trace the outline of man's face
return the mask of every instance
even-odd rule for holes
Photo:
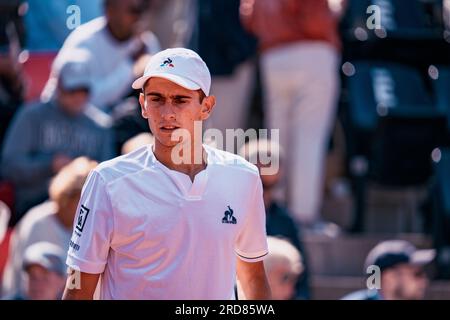
[[[288,300],[293,298],[295,291],[295,284],[298,279],[298,275],[292,272],[288,262],[284,263],[278,263],[272,267],[268,274],[268,279],[272,294],[273,300]]]
[[[113,1],[106,9],[106,17],[115,37],[119,40],[128,40],[136,33],[136,29],[140,18],[143,12],[144,8],[143,4],[143,0],[122,0],[118,1]]]
[[[28,267],[26,271],[28,276],[27,298],[31,300],[54,300],[59,299],[64,287],[65,283],[65,278],[55,272],[47,270],[43,267],[37,264],[33,264]]]
[[[400,264],[390,270],[391,274],[389,278],[395,283],[391,284],[394,295],[398,300],[420,300],[424,298],[429,281],[428,280],[425,272],[422,266],[416,266],[409,264]]]
[[[151,130],[155,137],[155,144],[160,144],[167,147],[173,147],[184,140],[179,138],[180,128],[190,136],[192,142],[194,138],[194,126],[195,122],[200,123],[209,117],[215,102],[214,96],[205,97],[200,103],[200,92],[186,89],[166,79],[153,77],[149,79],[145,85],[144,93],[140,95],[140,101],[143,117],[147,119]]]
[[[399,294],[402,299],[413,300],[420,300],[424,298],[425,294],[428,284],[428,280],[425,272],[423,268],[424,267],[405,264],[403,264],[396,268],[397,276],[399,280]]]
[[[88,101],[89,95],[87,89],[69,90],[71,91],[66,90],[59,86],[58,90],[58,94],[57,98],[59,106],[67,113],[73,116],[78,115],[82,113]]]

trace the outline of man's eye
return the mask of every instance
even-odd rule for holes
[[[186,100],[178,99],[176,99],[175,102],[177,104],[183,104],[187,102]]]
[[[161,101],[161,98],[158,98],[154,97],[156,98],[151,98],[152,103],[153,102],[157,102]]]

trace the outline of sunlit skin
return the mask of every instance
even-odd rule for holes
[[[429,281],[424,271],[422,266],[416,266],[408,264],[402,264],[383,271],[381,281],[381,293],[386,300],[420,300],[424,298]]]
[[[288,300],[293,298],[295,291],[295,285],[298,278],[298,274],[292,273],[289,263],[289,260],[285,263],[278,263],[273,266],[268,272],[268,279],[269,283],[272,293],[272,298],[275,300]]]
[[[155,157],[162,163],[170,169],[179,171],[190,176],[192,181],[196,174],[207,166],[204,161],[200,164],[194,163],[194,157],[195,153],[203,155],[204,151],[201,143],[194,143],[195,138],[194,131],[194,123],[197,121],[202,122],[210,116],[215,104],[215,96],[210,96],[204,97],[200,103],[200,92],[186,89],[166,79],[153,77],[146,82],[143,93],[140,96],[140,101],[142,112],[142,116],[147,119],[151,130],[155,138],[154,151]],[[180,143],[185,143],[190,142],[192,159],[190,163],[174,164],[172,157],[173,148]],[[188,133],[189,141],[172,140],[175,130],[184,129]]]

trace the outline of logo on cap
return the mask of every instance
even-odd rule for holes
[[[175,66],[171,63],[174,62],[169,58],[168,58],[159,66],[161,67],[170,66],[168,67],[173,67]]]

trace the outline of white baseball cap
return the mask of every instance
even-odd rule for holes
[[[143,76],[135,80],[131,86],[135,89],[142,89],[147,80],[153,77],[163,78],[173,82],[189,90],[197,90],[201,89],[207,97],[209,95],[211,83],[211,76],[207,65],[197,53],[191,50],[184,48],[171,48],[159,52],[150,58],[150,60],[145,69]]]

